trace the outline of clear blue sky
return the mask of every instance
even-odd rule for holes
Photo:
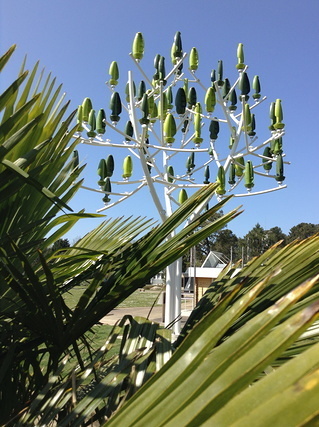
[[[216,67],[218,59],[224,60],[225,77],[234,75],[237,45],[240,41],[245,47],[245,58],[251,76],[258,74],[261,80],[262,94],[267,96],[267,107],[257,129],[263,139],[269,135],[268,104],[277,98],[282,98],[286,131],[284,139],[284,150],[291,165],[285,169],[287,189],[261,196],[236,199],[227,204],[230,209],[242,203],[246,211],[228,226],[239,236],[243,236],[258,222],[266,229],[279,225],[287,234],[291,227],[301,222],[319,223],[318,180],[318,80],[319,58],[317,53],[319,8],[319,0],[308,0],[304,2],[297,0],[270,0],[263,2],[252,0],[226,0],[222,1],[196,0],[162,0],[158,2],[151,0],[118,1],[96,0],[89,1],[77,0],[1,0],[1,52],[16,42],[18,49],[8,69],[9,74],[17,71],[26,53],[29,67],[37,60],[61,82],[73,109],[87,96],[91,97],[94,107],[108,110],[109,93],[104,83],[109,79],[108,68],[112,60],[119,62],[122,84],[126,83],[128,70],[134,66],[128,55],[136,32],[142,31],[146,44],[146,53],[142,64],[153,73],[153,58],[158,52],[166,57],[168,65],[171,44],[176,31],[181,31],[184,51],[188,51],[194,46],[198,49],[200,57],[200,75],[208,81],[211,69]],[[130,215],[157,216],[148,196],[145,192],[141,196],[107,212],[108,216]],[[80,147],[81,161],[89,163],[84,175],[87,184],[95,186],[97,162],[99,158],[108,154],[93,148]],[[77,210],[84,207],[88,212],[94,212],[103,205],[98,194],[81,191],[71,203],[72,209]],[[83,221],[70,235],[70,239],[82,235],[96,224],[89,220]]]

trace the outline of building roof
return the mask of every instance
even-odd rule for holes
[[[207,268],[203,267],[199,267],[193,268],[195,267],[189,267],[187,271],[187,273],[188,277],[207,278],[213,279],[217,278],[219,274],[225,266],[221,266],[223,267],[218,267],[214,268],[210,267]]]
[[[212,251],[210,251],[210,252],[207,256],[202,265],[201,268],[221,268],[225,267],[228,263],[229,262],[225,256],[225,255],[220,252]]]
[[[227,259],[221,252],[211,251],[207,256],[203,263],[201,267],[189,267],[185,276],[192,277],[202,278],[206,278],[215,279],[223,269],[228,263]]]

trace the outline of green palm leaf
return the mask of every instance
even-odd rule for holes
[[[9,60],[15,50],[16,46],[17,45],[12,45],[5,54],[0,57],[0,71],[2,71],[2,70]]]
[[[24,63],[16,80],[0,97],[1,122],[0,127],[0,261],[0,400],[1,404],[0,423],[23,425],[83,425],[93,421],[122,426],[231,425],[310,424],[318,421],[317,396],[318,392],[319,298],[318,267],[318,236],[299,242],[294,242],[282,249],[276,245],[241,269],[229,266],[210,287],[189,318],[180,336],[173,342],[172,332],[144,318],[126,316],[114,327],[102,348],[94,349],[88,333],[95,330],[103,317],[156,274],[210,234],[223,227],[240,213],[237,208],[213,221],[208,221],[230,198],[224,199],[201,215],[195,217],[181,230],[181,224],[206,205],[219,184],[207,185],[187,200],[164,224],[156,225],[153,221],[141,218],[108,219],[81,239],[76,246],[48,255],[45,251],[80,219],[98,217],[83,211],[66,215],[60,209],[66,208],[82,182],[79,176],[85,165],[74,167],[71,157],[78,141],[70,141],[78,126],[73,126],[74,112],[65,118],[68,106],[55,79],[38,72],[38,63],[28,74]],[[85,287],[75,307],[68,307],[65,301],[66,291],[85,283]],[[14,50],[13,46],[0,60],[1,71]],[[121,346],[115,345],[121,336]]]
[[[5,90],[0,96],[0,111],[2,111],[8,104],[8,103],[12,98],[18,90],[20,86],[27,76],[29,72],[26,72],[19,76],[16,81],[11,84],[8,89]]]
[[[188,334],[164,368],[147,383],[109,423],[115,425],[125,425],[129,423],[136,425],[205,425],[215,425],[215,416],[218,421],[217,425],[228,425],[228,411],[220,412],[224,406],[232,408],[232,401],[243,395],[240,391],[245,390],[246,395],[251,397],[250,385],[255,382],[262,387],[264,370],[278,359],[318,317],[318,277],[311,278],[314,266],[318,266],[318,253],[309,258],[309,249],[318,245],[319,236],[277,251],[275,247],[259,259],[254,260],[235,277],[224,281],[222,289],[218,289],[212,285],[216,292],[215,296],[226,294],[226,288],[238,292],[227,303],[228,309],[221,314],[219,308],[223,300],[218,304],[212,304],[212,309]],[[297,261],[302,267],[302,273],[291,283],[290,271]],[[269,294],[280,289],[282,295],[279,300],[275,297],[269,302]],[[283,365],[277,369],[273,375],[280,376],[280,370],[287,365],[282,361]],[[258,418],[249,418],[250,423],[258,425]],[[309,295],[316,295],[317,302],[313,302]],[[308,340],[308,348],[317,341]],[[240,398],[241,405],[245,406],[246,402]],[[296,401],[292,401],[291,406],[297,406]],[[305,277],[311,280],[301,283]],[[274,385],[269,385],[268,394]],[[276,275],[271,275],[270,271],[276,271]],[[280,267],[275,265],[280,259]],[[264,265],[265,256],[268,262]],[[313,395],[317,392],[314,386]],[[219,280],[227,278],[227,274]],[[312,368],[309,364],[308,371]]]

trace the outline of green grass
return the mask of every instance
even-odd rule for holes
[[[143,291],[137,290],[128,298],[119,305],[118,308],[141,307],[150,307],[156,302],[157,302],[161,291],[157,291],[147,290]],[[102,345],[104,345],[113,327],[113,326],[104,324],[100,325],[96,325],[92,328],[92,332],[89,336],[91,340],[91,344],[93,349],[95,350],[99,349]],[[68,296],[68,300],[67,304],[74,306],[84,289],[82,286],[78,288],[74,289],[70,292]],[[118,352],[120,342],[113,347],[108,354],[108,358],[109,357]]]
[[[151,307],[156,301],[156,305],[160,305],[157,303],[160,295],[160,291],[149,290],[141,291],[143,290],[138,290],[129,297],[118,306],[118,308],[141,307]],[[92,351],[96,350],[103,346],[108,338],[113,326],[105,324],[101,325],[95,325],[92,329],[88,336],[92,347]],[[66,303],[70,308],[74,308],[80,297],[85,290],[85,286],[79,286],[72,289],[65,294],[64,298]],[[108,353],[108,358],[118,351],[119,343]]]
[[[87,336],[90,343],[93,351],[100,349],[105,343],[107,340],[113,327],[114,326],[103,324],[99,324],[101,325],[95,325],[88,334]],[[107,357],[109,357],[113,355],[113,353],[117,351],[117,345],[115,348],[111,350]]]
[[[155,302],[155,305],[159,305],[158,300],[160,295],[160,291],[158,291],[146,290],[142,292],[139,290],[137,290],[125,300],[118,306],[119,308],[138,307],[151,307]]]
[[[160,291],[146,290],[145,291],[137,290],[119,305],[118,308],[139,307],[151,307],[155,301],[157,302],[160,294]],[[85,286],[79,286],[72,289],[65,294],[65,302],[70,308],[74,308],[77,302],[85,289]],[[159,305],[158,303],[155,304]]]

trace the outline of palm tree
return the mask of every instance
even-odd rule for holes
[[[75,152],[77,141],[71,144],[73,113],[64,119],[67,107],[58,96],[60,89],[54,89],[54,80],[49,76],[40,90],[41,82],[32,87],[37,77],[37,65],[29,75],[22,69],[17,79],[0,97],[1,122],[0,127],[0,210],[3,221],[0,226],[1,275],[0,346],[0,423],[8,425],[41,425],[78,426],[98,422],[117,426],[222,425],[313,425],[318,422],[319,361],[318,324],[319,298],[318,267],[319,263],[318,236],[294,242],[280,249],[276,245],[241,269],[229,265],[212,284],[193,311],[180,335],[174,338],[170,330],[146,319],[126,316],[113,329],[100,349],[92,351],[89,332],[111,310],[154,275],[213,232],[220,229],[239,213],[235,210],[213,221],[206,221],[225,206],[226,198],[180,231],[171,240],[166,238],[200,205],[204,204],[217,187],[213,183],[190,197],[162,226],[143,218],[122,218],[106,221],[86,235],[74,246],[48,255],[45,249],[64,236],[77,220],[95,215],[82,212],[72,213],[68,204],[82,182],[78,177],[82,170]],[[65,304],[65,293],[85,280],[88,284],[74,309]],[[1,70],[13,52],[13,47],[0,60]]]
[[[254,260],[234,276],[234,268],[223,271],[208,290],[191,315],[175,344],[177,348],[166,365],[143,386],[107,424],[112,426],[131,425],[138,426],[215,425],[222,426],[317,425],[318,417],[319,365],[319,325],[318,321],[319,305],[319,258],[318,253],[319,235],[303,241],[293,243],[278,251],[276,245]]]
[[[195,207],[206,202],[216,187],[212,184],[187,203],[163,225],[157,226],[153,221],[141,218],[122,218],[106,221],[80,240],[75,247],[66,248],[49,255],[46,249],[60,239],[79,219],[98,216],[81,212],[73,213],[68,203],[82,183],[78,177],[85,166],[80,166],[75,148],[78,141],[70,142],[78,126],[72,126],[74,112],[65,118],[68,102],[63,106],[63,96],[58,100],[61,87],[55,88],[55,80],[48,76],[41,87],[44,73],[37,76],[38,63],[29,73],[22,68],[18,77],[0,97],[1,116],[0,135],[0,188],[1,194],[0,213],[3,220],[0,226],[1,274],[1,350],[0,395],[2,411],[0,417],[2,423],[12,419],[14,424],[20,412],[31,406],[42,387],[46,387],[51,377],[61,367],[60,363],[66,355],[75,356],[76,362],[83,369],[85,365],[82,354],[83,345],[90,352],[90,345],[86,339],[86,333],[110,311],[153,276],[199,241],[205,235],[224,225],[238,213],[234,210],[196,234],[192,232],[219,208],[225,204],[226,200],[214,207],[167,242],[167,236],[189,216]],[[84,281],[89,283],[73,310],[68,307],[64,299],[64,294]],[[14,46],[0,59],[1,70],[14,51]]]

